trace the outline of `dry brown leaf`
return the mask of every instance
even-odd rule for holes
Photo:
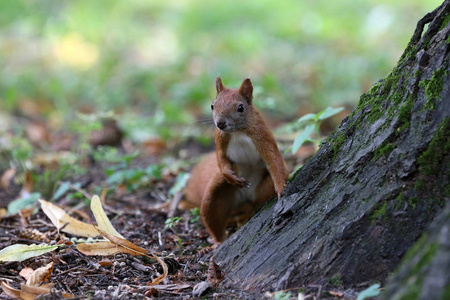
[[[8,296],[13,298],[18,299],[20,298],[20,290],[18,290],[12,287],[7,283],[2,281],[1,284],[2,289],[4,293]]]
[[[67,233],[79,236],[88,237],[95,237],[100,235],[93,225],[83,222],[82,222],[67,215],[65,211],[59,207],[51,203],[44,200],[40,199],[41,207],[44,212],[49,218],[54,225],[59,229],[64,226],[63,230],[62,231]],[[68,225],[64,227],[65,224],[68,223]]]
[[[127,253],[133,255],[140,255],[142,254],[137,254],[134,250],[130,250],[114,243],[108,241],[106,242],[101,242],[89,244],[83,243],[77,245],[77,250],[84,254],[85,255],[90,255],[90,256],[94,255],[103,256],[114,255],[120,253]]]
[[[42,294],[49,294],[50,292],[50,288],[43,287],[31,286],[25,284],[21,284],[20,297],[21,299],[28,300],[32,300],[36,298],[38,296]]]
[[[42,294],[49,294],[51,289],[54,285],[47,285],[40,287],[34,286],[30,286],[25,284],[21,284],[20,298],[27,300],[32,300],[36,298],[38,296]],[[63,292],[61,293],[64,298],[73,298],[74,296],[68,293]]]
[[[32,268],[28,267],[24,268],[19,272],[19,276],[20,275],[28,281],[31,276],[31,274],[35,271]]]
[[[98,228],[97,227],[97,231],[104,237],[113,243],[130,250],[136,253],[132,255],[141,255],[145,256],[147,251],[147,250],[136,245],[135,245],[127,240],[113,235],[106,232]]]
[[[10,168],[3,173],[0,179],[0,186],[9,193],[9,187],[10,183],[16,172],[16,169],[14,168]]]
[[[211,283],[214,287],[216,287],[224,280],[224,276],[221,271],[219,267],[215,262],[213,257],[211,257],[209,265],[207,277],[207,281]]]
[[[30,277],[27,281],[26,284],[30,286],[38,286],[43,283],[51,281],[50,280],[50,279],[54,264],[53,261],[45,266],[37,269],[32,273]]]
[[[163,274],[155,279],[150,285],[150,286],[154,286],[157,285],[167,277],[168,273],[168,267],[166,263],[161,259],[155,255],[153,254],[150,255],[154,258],[154,259],[158,261],[158,262],[161,266],[163,269]]]
[[[27,198],[31,194],[33,187],[33,179],[30,171],[27,171],[25,174],[25,181],[20,192],[20,197],[23,198]]]

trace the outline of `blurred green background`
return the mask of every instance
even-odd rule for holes
[[[190,136],[200,136],[202,120],[210,116],[210,104],[215,96],[215,79],[219,74],[226,86],[237,87],[244,77],[251,77],[255,86],[255,104],[276,119],[292,120],[307,112],[315,112],[327,106],[355,105],[360,95],[392,69],[413,33],[417,21],[440,4],[441,0],[380,0],[352,1],[348,0],[282,1],[253,0],[235,1],[201,1],[197,0],[171,1],[133,0],[124,1],[102,0],[53,1],[47,0],[1,0],[0,8],[0,119],[12,114],[31,115],[45,120],[50,128],[63,129],[73,128],[73,122],[85,123],[77,117],[77,112],[101,115],[111,111],[129,138],[137,143],[151,136],[177,140]],[[0,131],[11,125],[2,125]]]

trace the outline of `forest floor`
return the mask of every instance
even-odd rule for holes
[[[275,293],[267,293],[263,291],[247,291],[227,289],[220,286],[221,275],[228,276],[220,267],[212,264],[210,260],[213,254],[208,233],[200,220],[198,210],[177,211],[174,218],[167,218],[168,208],[163,206],[172,200],[172,188],[183,171],[188,171],[188,167],[177,167],[177,163],[166,164],[155,172],[149,170],[149,166],[157,166],[161,158],[157,155],[143,155],[127,156],[128,151],[119,146],[119,151],[115,155],[121,159],[106,161],[105,156],[88,154],[77,161],[85,171],[77,174],[65,173],[55,178],[51,176],[67,166],[58,161],[61,151],[47,152],[51,159],[33,168],[32,177],[26,169],[12,171],[3,165],[1,171],[0,208],[4,208],[0,221],[0,249],[16,244],[66,244],[53,251],[20,261],[0,262],[0,281],[17,290],[23,289],[27,279],[25,270],[35,270],[53,262],[53,268],[45,280],[54,284],[50,294],[38,297],[42,299],[62,299],[62,293],[68,293],[72,298],[107,299],[143,299],[147,297],[165,299],[303,299],[353,299],[357,296],[353,289],[345,290],[339,279],[327,286],[312,285]],[[89,224],[95,223],[88,201],[95,194],[99,194],[103,208],[115,229],[127,240],[164,260],[168,268],[168,276],[156,285],[152,285],[164,273],[160,263],[148,256],[120,253],[113,255],[85,255],[76,247],[83,240],[75,235],[64,232],[64,226],[58,231],[35,198],[30,205],[19,206],[16,213],[5,213],[11,203],[32,197],[35,191],[40,191],[39,196],[63,209],[73,217]],[[194,143],[183,145],[192,157],[198,157],[207,149]],[[192,294],[197,284],[210,287],[200,296]],[[44,191],[52,177],[53,182],[49,193]],[[3,151],[1,158],[5,161],[12,157]],[[2,291],[0,298],[9,300],[9,296]]]

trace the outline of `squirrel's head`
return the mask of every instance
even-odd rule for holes
[[[211,107],[215,124],[218,129],[224,132],[233,132],[242,130],[248,127],[248,125],[253,108],[252,104],[253,92],[253,86],[251,81],[248,77],[243,81],[239,89],[224,88],[220,77],[217,77],[216,82],[217,97],[212,104]]]

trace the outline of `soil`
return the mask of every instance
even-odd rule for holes
[[[51,294],[38,296],[42,299],[62,299],[61,292],[69,293],[77,299],[143,299],[147,298],[170,299],[256,299],[276,297],[276,295],[259,291],[232,290],[218,286],[207,289],[200,298],[193,296],[193,287],[208,280],[208,267],[213,253],[208,233],[195,212],[189,211],[177,211],[175,216],[183,218],[171,228],[165,229],[167,210],[163,204],[171,200],[168,195],[179,170],[165,171],[161,179],[131,190],[124,186],[119,186],[109,191],[103,203],[103,207],[115,228],[129,241],[164,259],[169,269],[169,275],[159,285],[151,286],[152,282],[162,273],[162,269],[156,261],[147,257],[124,254],[117,254],[113,256],[92,256],[84,255],[75,248],[81,238],[58,231],[37,204],[16,214],[4,216],[0,221],[0,249],[15,244],[53,244],[70,239],[74,244],[59,248],[54,251],[19,262],[0,262],[0,280],[17,289],[27,281],[19,274],[22,269],[29,267],[35,270],[51,262],[55,262],[50,281],[55,284]],[[89,163],[89,172],[77,178],[63,179],[81,183],[80,189],[88,196],[93,194],[106,184],[105,170],[112,165],[102,162],[97,162],[90,158]],[[94,220],[86,199],[72,198],[66,194],[53,202],[76,218],[89,223]],[[277,296],[289,294],[296,299],[299,292],[304,293],[310,300],[322,293],[321,299],[333,298],[322,286],[305,286],[293,289]],[[10,201],[18,198],[22,187],[11,180],[7,190],[0,188],[0,207],[6,207]],[[132,167],[144,167],[158,160],[155,156],[141,156],[133,160]],[[344,291],[342,287],[329,287],[328,290],[333,290],[340,296],[345,295],[347,299],[353,299],[356,295],[353,290]],[[194,144],[187,144],[190,154],[198,156],[205,150]],[[1,292],[0,299],[10,299],[7,295]],[[235,230],[230,227],[230,235]]]

